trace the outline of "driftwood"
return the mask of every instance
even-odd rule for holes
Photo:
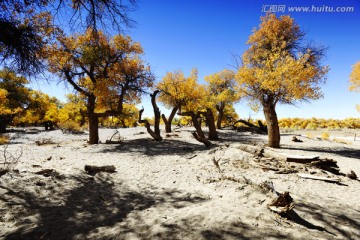
[[[36,172],[35,173],[35,174],[40,175],[42,175],[46,177],[54,176],[58,176],[59,175],[55,170],[51,169],[46,169]]]
[[[329,178],[317,176],[306,174],[298,174],[299,177],[307,179],[318,180],[327,182],[336,183],[340,183],[340,179],[336,178]]]
[[[256,156],[257,157],[265,157],[271,159],[281,160],[284,161],[286,160],[286,156],[282,154],[280,154],[270,149],[257,146],[248,145],[244,144],[242,144],[237,148],[241,150],[249,153]]]
[[[348,175],[347,173],[347,177],[351,178],[349,179],[357,180],[357,176],[354,171],[351,171]]]
[[[221,173],[221,169],[219,164],[219,160],[217,160],[216,161],[215,156],[212,160],[216,168],[218,169],[219,173]]]
[[[288,156],[287,158],[286,156],[286,161],[289,162],[301,163],[303,164],[310,163],[316,161],[320,160],[319,159],[319,156]]]
[[[299,139],[295,136],[293,136],[292,141],[295,142],[303,142],[303,141]]]
[[[122,138],[118,130],[117,129],[111,137],[110,140],[106,140],[105,144],[118,144],[123,142],[124,140],[123,136]]]
[[[89,174],[95,174],[99,172],[105,172],[114,173],[116,170],[115,166],[111,165],[105,166],[99,166],[85,165],[85,171]]]
[[[340,175],[340,170],[337,164],[337,162],[332,159],[320,159],[317,161],[315,161],[309,164],[311,166],[327,171],[337,175]]]
[[[283,213],[287,213],[291,211],[294,207],[293,200],[289,193],[290,192],[285,192],[282,194],[278,194],[275,189],[273,183],[270,181],[265,181],[261,183],[260,182],[259,186],[261,190],[265,193],[271,193],[275,198],[269,205],[268,203],[268,208],[272,211],[280,214]]]
[[[281,213],[289,213],[294,207],[293,200],[289,193],[290,192],[283,192],[285,193],[281,194],[268,205],[268,208],[273,211],[280,214]]]

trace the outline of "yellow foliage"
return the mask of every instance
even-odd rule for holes
[[[59,43],[51,46],[47,48],[48,56],[49,70],[60,75],[64,81],[69,82],[88,102],[90,98],[94,101],[95,109],[90,110],[99,116],[104,117],[121,114],[123,103],[134,104],[139,103],[141,95],[145,88],[152,87],[154,78],[150,70],[150,67],[145,65],[144,61],[140,59],[139,55],[144,53],[140,44],[134,41],[128,36],[119,35],[109,38],[100,31],[95,31],[90,28],[84,34],[78,35],[73,35],[68,37],[62,36],[58,38]],[[60,114],[62,121],[66,121],[68,117],[69,113],[65,110]]]
[[[16,117],[13,122],[15,125],[24,124],[39,124],[45,121],[50,121],[54,123],[59,122],[59,110],[61,103],[54,97],[52,97],[40,91],[32,90],[29,93],[29,106],[25,112],[25,113]]]
[[[277,102],[286,103],[291,103],[298,100],[311,99],[316,99],[321,98],[322,94],[318,85],[329,70],[327,66],[321,68],[317,62],[317,57],[310,48],[305,52],[300,52],[294,53],[294,45],[300,41],[304,34],[300,31],[299,27],[290,16],[284,16],[277,18],[273,13],[261,19],[260,28],[254,31],[247,42],[251,47],[242,55],[243,66],[239,68],[236,78],[240,86],[240,91],[249,96],[263,103],[270,102],[275,105]]]
[[[79,124],[80,123],[74,122],[76,121],[68,120],[70,121],[66,121],[59,124],[60,129],[64,132],[74,133],[78,133],[81,132],[81,128]]]
[[[29,103],[29,89],[24,86],[28,83],[26,78],[19,76],[14,72],[8,69],[4,69],[0,71],[0,115],[1,119],[5,119],[6,123],[7,122],[11,121],[15,116],[19,115],[24,112],[25,108]]]
[[[353,66],[352,71],[350,77],[350,84],[351,84],[349,88],[352,91],[360,91],[360,61]]]
[[[306,137],[311,138],[311,139],[315,137],[314,136],[313,134],[308,132],[307,134],[306,132]]]
[[[226,69],[219,72],[205,77],[205,81],[208,83],[207,87],[209,94],[206,98],[206,107],[210,108],[215,114],[217,109],[217,114],[223,112],[225,116],[231,117],[235,119],[238,116],[233,108],[233,104],[237,102],[241,97],[239,92],[236,92],[235,87],[236,82],[235,79],[235,73],[231,70]],[[227,125],[230,122],[226,121]],[[223,123],[225,119],[222,119]]]
[[[359,129],[360,127],[360,119],[358,118],[347,118],[342,120],[326,119],[321,119],[313,118],[309,119],[291,118],[282,118],[284,119],[279,119],[279,126],[282,128],[300,129],[304,129],[315,130],[319,128],[338,129],[344,128],[355,129]]]
[[[161,82],[158,83],[156,88],[162,91],[159,97],[159,102],[163,103],[167,108],[171,108],[176,106],[180,107],[186,111],[190,110],[195,111],[205,106],[205,97],[208,96],[205,86],[198,84],[197,80],[198,76],[196,67],[191,72],[189,77],[185,77],[182,71],[168,72],[164,77]]]
[[[350,145],[353,143],[351,142],[343,139],[335,138],[331,141],[344,144]]]
[[[9,136],[8,135],[0,134],[0,145],[3,145],[8,143],[9,141]]]
[[[321,138],[325,140],[329,140],[330,136],[331,135],[327,132],[324,132],[321,134]]]
[[[359,92],[360,90],[360,61],[353,66],[353,68],[350,77],[350,85],[349,90],[351,91],[355,91]],[[357,110],[360,111],[360,105],[356,105]]]

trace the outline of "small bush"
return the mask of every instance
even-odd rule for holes
[[[9,136],[7,135],[0,135],[0,145],[3,145],[8,143],[9,141]]]
[[[311,139],[315,137],[314,136],[312,133],[308,132],[307,134],[306,132],[306,137]]]
[[[76,134],[78,133],[82,133],[82,130],[80,126],[77,122],[69,120],[69,121],[64,122],[59,125],[59,126],[63,133],[72,133]]]
[[[352,143],[349,141],[342,139],[334,138],[333,141],[334,142],[345,144],[351,145]]]
[[[321,134],[321,138],[325,140],[329,140],[330,136],[331,135],[327,132],[324,132]]]

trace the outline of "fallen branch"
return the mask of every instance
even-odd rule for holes
[[[111,165],[105,166],[99,166],[85,165],[85,171],[89,174],[95,174],[99,172],[107,172],[112,173],[116,172],[116,170],[115,166]]]
[[[321,159],[319,160],[311,163],[308,165],[315,167],[332,173],[337,175],[341,175],[340,172],[340,170],[337,164],[337,162],[332,159]]]
[[[293,162],[305,164],[310,163],[316,161],[317,161],[319,160],[319,156],[288,156],[286,159],[287,162]]]
[[[215,160],[215,156],[212,160],[216,168],[218,169],[219,173],[221,173],[220,165],[219,164],[219,160]]]
[[[333,183],[340,183],[340,179],[338,178],[329,178],[317,176],[306,174],[300,174],[299,172],[298,176],[301,178],[316,180],[317,180]]]
[[[115,144],[122,143],[124,140],[123,136],[122,138],[118,130],[116,130],[114,134],[111,136],[110,140],[106,140],[106,142],[104,143],[109,144]]]
[[[357,176],[354,171],[350,170],[352,171],[348,174],[346,176],[350,178],[350,179],[357,180]]]
[[[42,175],[46,177],[47,177],[51,176],[55,174],[55,171],[52,169],[46,169],[42,170],[34,173],[38,175]]]
[[[295,136],[293,136],[292,141],[295,142],[303,142],[303,141],[299,139]]]
[[[268,207],[270,210],[280,214],[283,213],[289,213],[294,207],[293,200],[289,193],[290,192],[284,192],[284,193],[279,195],[276,199],[272,200],[274,201],[268,205]]]

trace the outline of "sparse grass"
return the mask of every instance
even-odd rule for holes
[[[308,132],[306,134],[307,139],[308,138],[313,139],[314,137],[314,135],[312,133]]]
[[[335,138],[331,141],[344,144],[350,145],[353,144],[349,141],[344,140],[344,139]]]
[[[329,140],[330,136],[331,135],[327,132],[324,132],[321,134],[321,138],[325,140]]]
[[[1,134],[0,137],[0,145],[3,145],[9,143],[9,136],[7,135]]]
[[[80,126],[77,122],[69,120],[69,121],[64,122],[59,125],[59,126],[63,133],[82,133],[82,130]]]

